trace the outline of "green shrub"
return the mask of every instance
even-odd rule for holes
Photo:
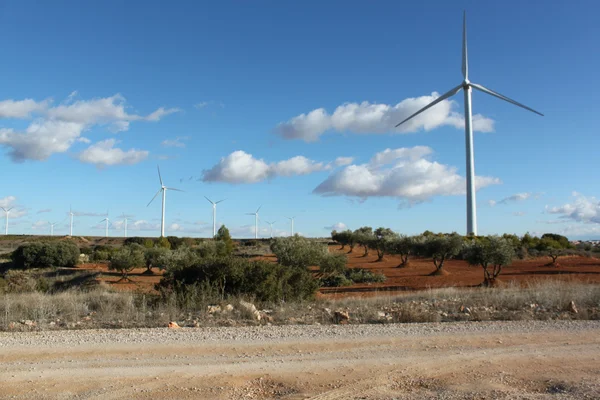
[[[124,246],[116,251],[111,257],[109,268],[111,270],[115,270],[121,272],[123,281],[128,279],[128,273],[136,267],[141,267],[145,265],[144,250],[143,246],[136,244],[132,244],[127,246]]]
[[[58,267],[75,267],[79,259],[80,252],[78,246],[69,241],[54,241],[50,242],[40,241],[25,244],[16,249],[11,256],[14,267],[20,269]]]
[[[145,248],[144,255],[145,265],[147,269],[147,273],[151,273],[153,268],[160,268],[160,258],[171,251],[167,249],[159,247],[147,248],[143,247]]]
[[[223,224],[219,229],[214,239],[219,243],[219,248],[218,252],[220,256],[226,256],[230,255],[233,251],[234,245],[228,229]]]
[[[335,275],[344,274],[347,269],[347,259],[346,255],[337,253],[338,254],[334,254],[330,253],[322,256],[322,257],[319,263],[320,271],[321,275]]]
[[[180,295],[185,294],[186,291],[197,291],[199,287],[206,288],[214,288],[224,298],[230,296],[247,296],[257,300],[274,302],[283,300],[290,301],[311,298],[319,287],[318,282],[307,270],[295,269],[264,261],[252,261],[230,257],[212,257],[200,259],[192,265],[167,270],[159,286],[165,291],[173,291]]]
[[[348,269],[346,273],[346,277],[350,280],[355,283],[374,283],[385,282],[386,278],[383,274],[379,273],[375,273],[369,270],[360,268],[351,268],[353,269]]]
[[[5,284],[4,291],[8,293],[21,293],[32,292],[36,291],[37,285],[37,281],[33,278],[29,272],[20,270],[8,270],[4,275]]]
[[[182,238],[181,238],[174,236],[167,236],[166,240],[167,239],[170,245],[171,250],[175,250],[185,244],[185,240]]]
[[[319,265],[323,257],[328,251],[326,245],[317,242],[311,241],[303,237],[297,235],[292,237],[278,238],[271,243],[271,250],[275,255],[279,264],[286,266],[297,268],[306,268],[310,266],[314,266]]]
[[[153,239],[149,239],[140,237],[128,237],[130,238],[126,238],[123,243],[126,247],[126,245],[135,244],[144,245],[147,240],[151,240]]]
[[[164,237],[160,237],[156,242],[155,246],[160,247],[171,249],[171,244],[168,239]]]
[[[165,252],[158,257],[157,262],[158,268],[163,269],[168,271],[172,271],[192,266],[198,263],[202,258],[197,251],[184,247],[183,247],[176,250]]]
[[[321,287],[338,287],[349,286],[354,283],[343,274],[334,274],[328,276],[321,279]]]

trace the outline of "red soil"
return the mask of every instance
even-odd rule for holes
[[[447,287],[472,287],[480,285],[483,281],[483,272],[481,267],[469,266],[466,262],[455,260],[446,261],[444,267],[445,275],[431,276],[435,268],[430,259],[411,258],[409,266],[402,268],[397,268],[401,261],[399,256],[386,255],[383,261],[377,263],[375,251],[363,258],[363,249],[356,247],[353,253],[347,254],[349,268],[363,268],[384,274],[387,279],[382,283],[358,284],[347,287],[333,288],[321,288],[319,297],[334,297],[386,295],[397,292],[420,290]],[[529,282],[548,280],[578,281],[589,283],[600,283],[600,259],[576,256],[560,257],[558,267],[548,265],[549,258],[541,258],[526,260],[517,260],[510,266],[504,268],[498,280],[500,284],[514,284],[525,285]],[[102,271],[97,279],[112,286],[117,290],[147,293],[156,293],[154,286],[162,278],[162,272],[155,268],[154,275],[144,275],[145,268],[136,269],[129,274],[130,281],[120,281],[121,275],[115,271],[109,271],[106,264],[82,264],[79,269]],[[347,249],[339,250],[339,246],[330,246],[330,252],[347,253]],[[276,262],[275,256],[261,256],[260,259]]]

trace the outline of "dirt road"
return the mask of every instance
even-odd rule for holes
[[[600,321],[507,322],[333,326],[302,326],[223,328],[64,331],[27,333],[0,333],[0,399],[41,399],[367,399],[475,398],[514,399],[600,398]]]

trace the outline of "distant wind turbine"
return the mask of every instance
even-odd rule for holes
[[[294,219],[297,217],[295,216],[293,217],[285,217],[288,218],[291,222],[291,236],[294,236]]]
[[[273,238],[273,224],[277,222],[278,221],[268,222],[270,221],[265,221],[270,227],[270,238]]]
[[[467,234],[477,235],[476,198],[473,142],[472,119],[471,88],[475,89],[525,109],[542,116],[542,114],[497,92],[489,89],[483,86],[469,81],[468,76],[467,36],[466,29],[466,11],[463,16],[462,68],[463,80],[460,84],[396,125],[397,127],[421,113],[444,100],[449,98],[456,94],[462,89],[464,93],[465,125],[466,157],[466,181],[467,203]]]
[[[220,200],[216,202],[214,202],[206,196],[203,196],[212,204],[213,212],[213,238],[216,237],[216,207],[219,203],[224,201],[225,199]]]
[[[73,222],[74,212],[73,214],[72,209],[70,205],[69,217],[70,215],[70,232],[69,236],[73,237]]]
[[[7,209],[3,207],[0,207],[5,213],[5,235],[8,235],[8,224],[9,214],[13,207]]]
[[[164,237],[165,215],[165,211],[166,195],[167,190],[172,190],[176,191],[183,192],[183,190],[167,187],[163,183],[162,178],[160,173],[160,169],[157,165],[159,179],[161,187],[159,190],[148,204],[147,207],[151,204],[158,195],[158,194],[162,192],[162,203],[161,226],[161,237]]]
[[[245,215],[254,215],[255,217],[255,239],[258,239],[258,228],[259,210],[261,209],[262,205],[253,213],[248,213]]]
[[[108,232],[110,220],[108,216],[108,212],[107,211],[106,217],[102,220],[99,222],[104,222],[106,223],[105,228],[105,237],[107,237],[108,239],[109,234],[109,230]]]
[[[124,221],[124,237],[127,238],[127,228],[128,218],[124,213],[121,217]]]
[[[55,222],[53,223],[49,223],[51,229],[50,230],[50,236],[53,236],[54,230],[54,226],[59,222]],[[63,220],[64,222],[64,219]]]

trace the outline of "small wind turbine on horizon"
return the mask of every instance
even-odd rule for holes
[[[73,221],[74,213],[72,211],[71,205],[70,207],[69,213],[70,219],[70,231],[69,236],[73,237]]]
[[[147,208],[151,204],[158,195],[158,194],[162,192],[162,203],[161,226],[161,237],[164,237],[165,215],[166,198],[166,194],[167,190],[172,190],[182,192],[184,191],[182,190],[165,186],[160,173],[160,169],[157,165],[159,179],[161,187],[159,190],[147,205]]]
[[[15,207],[8,208],[0,207],[5,213],[5,235],[8,235],[8,223],[9,215],[10,211]]]
[[[105,237],[108,238],[109,234],[109,228],[110,220],[108,216],[108,212],[107,211],[106,217],[102,220],[99,222],[106,222],[105,231]]]
[[[120,217],[123,218],[124,224],[124,237],[127,238],[127,229],[128,217],[123,213],[124,214]]]
[[[255,239],[258,239],[258,228],[259,212],[260,208],[261,210],[262,205],[253,213],[248,213],[245,215],[254,215],[255,217]]]
[[[220,200],[216,202],[214,202],[206,196],[203,196],[212,204],[213,212],[213,239],[216,235],[216,206],[221,202],[225,201],[225,199]]]
[[[466,11],[463,16],[462,68],[462,73],[464,80],[457,86],[447,92],[396,125],[398,127],[409,120],[428,109],[458,93],[460,90],[464,90],[465,130],[466,152],[466,182],[467,204],[467,235],[477,235],[476,196],[474,162],[473,136],[472,123],[472,112],[471,89],[475,89],[530,111],[539,115],[544,116],[540,112],[536,111],[501,94],[476,83],[469,81],[468,76],[468,63],[467,44],[466,21]]]
[[[268,222],[270,221],[265,221],[270,227],[270,238],[273,238],[273,224],[277,222],[278,221]]]
[[[53,236],[54,234],[54,226],[59,222],[55,222],[53,223],[49,223],[50,227],[50,236]],[[64,222],[64,219],[63,220]]]
[[[297,217],[295,216],[291,217],[285,217],[288,218],[291,222],[291,236],[294,236],[294,219]]]

